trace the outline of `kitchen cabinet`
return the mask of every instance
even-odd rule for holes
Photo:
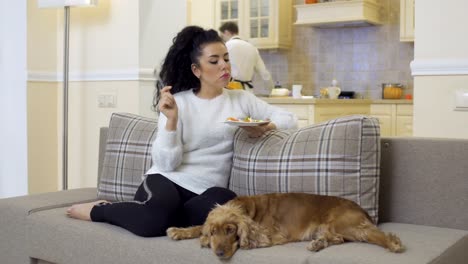
[[[312,112],[313,114],[315,109],[313,105],[301,104],[278,103],[269,103],[271,104],[293,113],[297,116],[298,120],[298,127],[301,128],[314,123],[314,119],[312,116]]]
[[[292,17],[293,13],[292,0],[188,0],[188,12],[187,19],[189,24],[201,26],[205,28],[211,28],[218,30],[221,24],[229,21],[238,23],[239,28],[239,34],[241,38],[250,42],[259,49],[289,49],[292,44]]]
[[[215,0],[214,13],[214,28],[218,29],[222,23],[230,21],[238,23],[239,29],[239,34],[241,38],[248,41],[260,49],[287,49],[291,47],[292,39],[292,0]]]
[[[400,0],[400,41],[409,42],[415,41],[414,40],[414,33],[415,19],[414,21],[415,0]]]
[[[315,104],[315,113],[313,123],[319,123],[340,117],[344,116],[355,115],[370,115],[370,107],[369,103],[360,103],[356,102],[355,104],[340,104],[339,99],[338,101],[332,102],[325,104]]]
[[[396,114],[396,136],[412,136],[413,134],[413,105],[397,105]]]
[[[388,103],[383,100],[379,103],[375,103],[371,105],[370,111],[370,115],[377,118],[380,124],[381,136],[412,136],[413,132],[413,105],[405,103]]]
[[[371,100],[361,99],[346,100],[340,99],[304,99],[282,98],[262,98],[270,104],[284,109],[297,115],[298,121],[298,125],[300,128],[305,126],[322,122],[339,117],[351,115],[370,115],[370,108]]]
[[[190,25],[195,25],[200,26],[207,29],[211,29],[212,28],[216,30],[215,25],[215,12],[214,14],[215,6],[215,0],[187,0],[187,23]]]
[[[382,10],[381,1],[377,0],[349,0],[347,1],[338,1],[309,4],[295,5],[297,13],[297,19],[294,25],[308,25],[321,27],[359,26],[366,25],[379,25],[383,23],[381,15]]]

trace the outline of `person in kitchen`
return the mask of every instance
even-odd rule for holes
[[[158,130],[152,149],[152,166],[145,175],[146,177],[137,190],[134,201],[124,202],[114,202],[102,201],[73,205],[66,211],[70,217],[89,221],[109,223],[126,229],[137,235],[145,237],[164,236],[167,228],[173,226],[203,225],[209,211],[217,204],[222,204],[235,197],[235,193],[227,189],[233,153],[233,144],[234,134],[238,127],[223,123],[228,117],[251,117],[256,119],[271,120],[266,124],[257,126],[241,127],[249,137],[260,137],[270,130],[295,128],[298,120],[293,114],[268,104],[251,93],[241,90],[229,90],[224,88],[231,79],[231,68],[228,51],[223,41],[215,30],[205,30],[196,26],[188,26],[181,30],[175,37],[162,65],[159,77],[166,86],[158,85],[155,97],[155,106],[159,111]]]
[[[239,37],[239,32],[238,25],[233,22],[225,22],[219,27],[220,34],[226,44],[231,62],[232,74],[233,81],[238,82],[242,84],[243,89],[251,91],[253,87],[252,82],[254,74],[258,74],[260,78],[258,79],[262,79],[265,86],[268,90],[272,89],[274,84],[273,83],[271,75],[266,68],[258,50],[255,46]]]

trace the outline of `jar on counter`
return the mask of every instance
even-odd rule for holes
[[[403,85],[399,83],[382,83],[382,98],[385,99],[401,99],[401,98],[403,94]]]

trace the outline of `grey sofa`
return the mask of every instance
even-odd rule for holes
[[[408,138],[381,138],[381,171],[379,208],[380,226],[384,231],[397,233],[407,248],[403,254],[390,253],[377,246],[361,243],[348,243],[331,247],[316,253],[307,251],[305,242],[252,250],[239,250],[229,262],[235,263],[435,263],[468,264],[468,140]],[[39,263],[213,263],[220,262],[210,250],[200,248],[198,240],[172,241],[166,237],[152,238],[144,238],[136,236],[120,228],[108,224],[87,222],[68,218],[64,212],[70,204],[96,200],[96,188],[85,188],[72,190],[4,199],[0,199],[0,264]],[[101,154],[105,143],[107,129],[101,129]]]

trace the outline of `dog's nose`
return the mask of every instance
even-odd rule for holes
[[[219,249],[217,250],[216,251],[216,255],[219,257],[223,257],[224,255],[224,251]]]

